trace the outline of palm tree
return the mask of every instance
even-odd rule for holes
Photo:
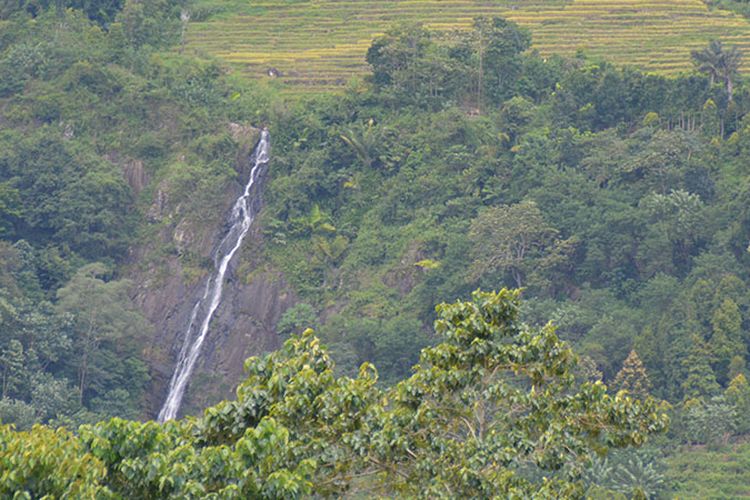
[[[721,41],[716,40],[711,40],[707,48],[699,51],[692,51],[691,54],[694,64],[699,72],[708,74],[711,86],[719,79],[723,80],[729,99],[732,100],[733,88],[733,80],[738,72],[741,59],[741,55],[737,48],[733,46],[724,51]]]
[[[733,78],[738,74],[741,58],[741,54],[735,45],[723,52],[722,67],[722,77],[724,80],[729,99],[731,100],[733,93]]]
[[[378,148],[382,143],[385,129],[376,126],[374,119],[370,119],[366,125],[358,124],[346,130],[340,137],[347,145],[351,147],[357,156],[364,165],[369,168],[376,164],[378,159]]]

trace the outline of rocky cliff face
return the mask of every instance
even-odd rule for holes
[[[134,292],[134,299],[155,328],[146,356],[152,368],[152,387],[149,393],[147,418],[152,418],[161,406],[194,304],[202,292],[207,275],[185,265],[184,254],[189,253],[206,263],[225,230],[224,220],[234,201],[240,193],[249,173],[249,155],[258,139],[258,130],[231,123],[230,132],[240,146],[236,164],[237,178],[224,190],[226,194],[221,202],[222,210],[199,222],[182,213],[179,200],[169,199],[167,185],[156,188],[147,216],[158,230],[142,247],[133,249],[129,277],[138,285]],[[263,244],[261,232],[256,224],[248,235],[239,254],[230,265],[221,303],[215,315],[199,361],[190,383],[183,406],[183,413],[198,413],[205,406],[233,395],[234,389],[243,376],[243,363],[246,358],[278,347],[279,341],[274,329],[282,313],[296,301],[280,272],[263,268],[257,256]]]

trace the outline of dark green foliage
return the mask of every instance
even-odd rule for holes
[[[308,328],[316,328],[317,318],[317,314],[312,306],[306,303],[299,303],[286,310],[281,317],[277,325],[277,331],[280,335],[287,336],[294,334],[298,334]]]
[[[24,369],[24,358],[23,345],[16,339],[10,341],[5,349],[0,353],[0,364],[2,367],[2,399],[19,393],[22,388],[24,381],[28,378],[29,374]]]
[[[6,143],[15,145],[4,149],[0,164],[0,174],[24,194],[20,208],[20,219],[16,224],[16,232],[28,235],[29,239],[40,245],[62,240],[66,241],[73,251],[85,257],[112,255],[117,256],[125,250],[125,244],[130,224],[126,214],[132,203],[130,194],[121,173],[116,171],[114,166],[93,158],[78,154],[64,143],[63,138],[43,127],[33,136],[22,140],[16,136],[5,136]],[[31,161],[35,167],[32,171],[26,167]]]
[[[500,18],[480,18],[475,20],[474,29],[467,33],[455,33],[441,37],[420,26],[402,26],[375,40],[367,53],[367,61],[373,68],[372,81],[387,100],[393,102],[406,102],[439,110],[447,104],[463,104],[468,98],[480,112],[487,104],[496,105],[513,96],[518,90],[524,62],[520,54],[530,47],[530,34],[513,23]]]
[[[665,463],[659,452],[650,447],[637,450],[615,450],[605,458],[596,458],[584,475],[589,486],[588,495],[600,498],[603,494],[603,490],[613,495],[619,493],[625,498],[660,498],[668,487],[664,473]]]
[[[717,383],[715,374],[709,363],[711,355],[706,345],[697,335],[693,335],[691,339],[692,344],[688,353],[683,362],[684,368],[687,375],[682,384],[682,388],[686,398],[708,398],[715,395],[720,391],[720,387]]]
[[[396,27],[377,40],[368,53],[373,81],[345,94],[290,104],[259,85],[243,83],[216,63],[154,50],[176,41],[178,2],[76,3],[102,26],[92,25],[80,11],[68,10],[63,21],[41,3],[32,21],[16,12],[0,34],[0,239],[0,366],[4,380],[0,418],[25,428],[37,421],[74,425],[114,414],[130,418],[142,416],[143,386],[148,377],[141,338],[148,329],[131,304],[123,276],[129,247],[145,248],[181,220],[212,227],[221,219],[222,196],[236,179],[237,144],[225,130],[228,121],[269,125],[273,140],[272,162],[259,223],[266,238],[252,258],[283,274],[301,303],[285,313],[276,330],[286,336],[317,325],[341,373],[354,376],[363,362],[378,363],[378,382],[367,370],[360,378],[336,379],[332,361],[318,352],[309,371],[301,361],[287,372],[278,368],[312,347],[311,339],[292,344],[273,361],[256,361],[237,401],[212,408],[203,421],[164,428],[119,421],[99,426],[87,443],[106,465],[111,488],[127,496],[198,495],[240,482],[240,470],[253,470],[233,495],[276,496],[340,493],[338,478],[315,492],[309,479],[323,469],[330,479],[338,455],[361,449],[376,429],[356,419],[317,433],[292,429],[291,422],[315,425],[334,416],[303,413],[319,399],[335,394],[353,415],[387,392],[392,397],[386,418],[423,452],[395,447],[385,436],[373,458],[392,467],[383,471],[407,494],[428,477],[470,496],[489,487],[542,489],[538,479],[583,469],[557,457],[540,450],[540,465],[522,449],[499,461],[521,472],[510,482],[461,472],[463,460],[490,463],[501,442],[476,439],[466,444],[425,423],[424,428],[453,455],[441,455],[416,433],[426,413],[444,411],[428,382],[456,384],[438,395],[458,413],[440,414],[461,428],[470,404],[499,397],[477,392],[482,383],[527,402],[529,385],[482,381],[462,359],[449,376],[440,367],[455,354],[456,341],[419,352],[437,341],[429,327],[436,317],[432,304],[468,296],[476,287],[524,286],[528,301],[520,314],[529,326],[505,337],[510,344],[527,332],[542,332],[545,343],[554,337],[547,320],[586,357],[587,365],[574,373],[579,380],[602,380],[645,396],[642,372],[648,372],[651,393],[673,403],[675,442],[720,445],[748,431],[746,393],[740,377],[748,364],[750,200],[747,167],[750,95],[739,78],[711,87],[709,74],[668,79],[581,58],[542,57],[528,50],[528,33],[501,19],[480,19],[467,32],[440,35],[420,26]],[[650,493],[658,478],[646,460],[627,459],[618,478],[629,485],[615,491]],[[177,252],[187,274],[198,280],[205,266],[193,248],[150,248],[142,261]],[[150,205],[158,192],[170,200],[170,214],[152,214]],[[353,438],[319,454],[321,446],[351,430]],[[362,466],[362,454],[342,465],[341,478]],[[541,416],[528,427],[558,437]],[[214,476],[211,467],[235,460],[235,467]],[[158,470],[169,478],[160,483],[143,471]],[[599,385],[591,385],[584,394],[605,398]],[[643,366],[625,361],[636,350]],[[455,319],[461,314],[448,306],[440,311]],[[140,168],[139,183],[126,173]],[[194,448],[195,428],[204,441]],[[584,437],[569,434],[576,448]],[[106,271],[86,266],[103,261]],[[633,369],[616,378],[624,363]]]
[[[5,22],[0,40],[0,97],[3,109],[0,142],[0,311],[0,371],[4,409],[0,418],[27,427],[34,422],[52,422],[73,425],[112,415],[135,418],[143,415],[143,398],[150,375],[143,358],[143,342],[151,328],[135,310],[130,298],[131,284],[121,279],[123,265],[133,245],[152,237],[158,224],[146,217],[156,183],[172,200],[190,199],[181,208],[186,219],[211,218],[235,172],[230,166],[236,161],[237,145],[225,131],[228,87],[217,65],[154,52],[174,40],[177,2],[159,1],[120,4],[101,2],[76,3],[60,17],[45,4],[33,12],[34,20],[20,14]],[[105,28],[94,24],[77,9],[81,8]],[[100,261],[107,270],[85,266]]]
[[[138,346],[148,333],[149,326],[128,297],[129,281],[104,281],[108,270],[100,264],[94,263],[81,268],[65,286],[57,291],[58,309],[64,314],[69,314],[73,319],[72,339],[75,356],[66,360],[66,364],[75,371],[80,402],[88,401],[92,398],[98,398],[100,409],[107,409],[106,400],[118,400],[127,407],[137,407],[138,399],[144,388],[147,380],[147,370],[138,356]]]
[[[698,71],[708,74],[711,86],[718,81],[723,83],[729,99],[731,100],[733,92],[733,82],[736,78],[738,73],[741,55],[737,47],[732,46],[725,50],[722,46],[721,41],[713,40],[709,44],[709,46],[701,51],[692,51],[691,55]]]

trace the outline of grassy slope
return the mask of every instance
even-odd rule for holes
[[[250,77],[264,77],[269,68],[276,68],[296,92],[329,90],[341,86],[353,76],[361,75],[367,70],[364,55],[373,38],[393,24],[404,21],[421,22],[438,29],[465,28],[477,16],[501,15],[530,28],[533,34],[535,47],[543,53],[573,54],[582,49],[590,56],[606,58],[615,62],[634,65],[646,70],[668,74],[690,70],[690,50],[704,46],[709,39],[718,38],[742,48],[750,48],[750,22],[737,15],[717,10],[709,11],[702,0],[504,0],[278,0],[238,1],[198,0],[196,14],[209,20],[190,23],[187,35],[187,49],[215,55],[233,63]],[[750,60],[745,63],[744,71],[750,72]]]
[[[742,444],[716,451],[702,449],[684,450],[670,459],[667,474],[668,481],[674,488],[674,499],[704,499],[750,498],[750,444]]]

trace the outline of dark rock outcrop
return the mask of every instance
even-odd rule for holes
[[[181,213],[179,200],[169,199],[167,186],[160,185],[155,191],[152,205],[147,211],[148,220],[160,227],[156,236],[131,252],[132,263],[128,276],[138,285],[134,291],[134,299],[155,328],[145,355],[152,369],[152,385],[147,403],[147,418],[153,418],[162,404],[194,305],[203,292],[208,271],[186,267],[181,256],[188,253],[207,262],[226,229],[224,219],[242,189],[250,152],[259,138],[259,130],[231,123],[230,132],[240,146],[237,165],[238,177],[225,191],[221,213],[216,213],[211,224],[199,223]],[[275,332],[276,325],[282,313],[296,301],[280,272],[263,268],[257,257],[262,246],[262,233],[256,225],[244,240],[243,247],[230,265],[220,305],[211,323],[210,330],[184,400],[183,413],[198,413],[205,406],[232,395],[235,387],[243,378],[243,366],[245,358],[277,348],[280,342]]]

